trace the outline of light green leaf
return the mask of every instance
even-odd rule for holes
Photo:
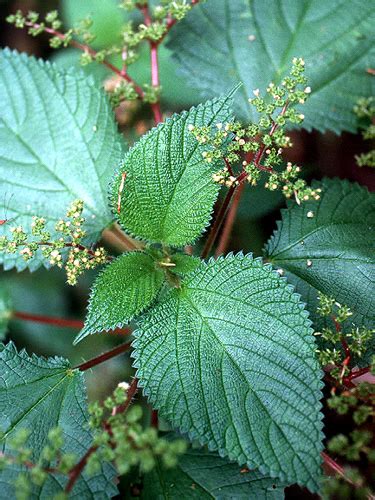
[[[177,467],[173,469],[165,469],[159,460],[154,470],[145,476],[143,483],[142,499],[147,500],[151,499],[156,500],[227,500],[231,499],[242,500],[254,499],[259,500],[282,500],[284,496],[283,491],[284,487],[271,478],[263,475],[259,471],[242,469],[236,464],[215,454],[200,450],[191,449],[179,459]]]
[[[11,317],[11,300],[8,292],[4,286],[0,284],[0,340],[4,339],[7,332],[8,323]]]
[[[292,483],[297,482],[316,491],[320,474],[321,430],[320,400],[321,374],[315,355],[315,344],[307,314],[290,285],[268,266],[264,266],[260,259],[253,260],[250,256],[230,255],[204,263],[182,280],[180,289],[172,289],[159,304],[146,313],[135,335],[134,354],[138,378],[153,406],[164,417],[183,432],[230,459],[260,470],[264,474]]]
[[[258,88],[264,91],[270,82],[279,83],[289,71],[293,57],[304,57],[306,64],[306,75],[312,90],[312,96],[302,108],[305,115],[304,128],[328,129],[338,132],[344,130],[355,131],[357,120],[352,110],[358,98],[375,94],[375,79],[366,73],[366,69],[373,66],[375,33],[373,27],[375,23],[375,3],[358,0],[313,0],[292,1],[286,0],[209,0],[191,11],[185,20],[171,31],[170,47],[187,80],[202,91],[203,96],[208,98],[226,91],[239,81],[244,84],[236,98],[235,112],[247,120],[255,120],[256,116],[247,99],[253,96],[253,90]]]
[[[218,169],[218,165],[207,163],[202,156],[205,146],[199,143],[188,128],[190,124],[197,126],[208,126],[231,119],[231,112],[228,107],[233,91],[229,97],[206,102],[179,115],[174,115],[142,137],[127,154],[111,188],[111,201],[115,211],[118,211],[118,200],[121,195],[121,205],[118,219],[127,231],[140,238],[175,246],[191,243],[204,231],[209,222],[213,206],[217,196],[219,187],[212,179],[212,173]],[[127,178],[123,184],[124,174]]]
[[[306,202],[300,204],[290,203],[289,208],[282,211],[282,221],[278,223],[278,229],[268,242],[266,249],[267,256],[274,265],[287,271],[289,279],[296,285],[296,289],[307,303],[311,314],[316,318],[317,298],[318,291],[333,297],[339,302],[350,307],[353,313],[349,321],[359,325],[373,326],[375,318],[375,241],[374,237],[375,225],[375,195],[356,184],[345,181],[326,179],[321,184],[315,183],[315,188],[322,187],[321,200]]]
[[[151,256],[141,252],[132,252],[120,256],[113,262],[105,267],[96,280],[91,291],[87,317],[83,328],[74,342],[76,344],[88,335],[121,327],[128,323],[132,318],[140,313],[150,305],[156,297],[164,281],[164,273]]]
[[[80,72],[61,72],[53,65],[7,49],[0,52],[0,99],[2,106],[0,121],[0,178],[3,185],[0,201],[0,211],[7,210],[7,218],[14,218],[14,224],[20,224],[29,232],[32,214],[47,218],[49,229],[54,233],[54,223],[65,215],[66,210],[74,199],[82,199],[85,203],[87,221],[84,228],[88,232],[87,243],[96,241],[100,233],[113,219],[107,204],[107,193],[109,178],[118,165],[124,150],[107,98],[97,87],[92,79],[86,77]],[[26,263],[16,255],[2,256],[5,270],[16,266],[19,271],[27,266],[33,270],[41,264],[41,258]],[[3,224],[0,228],[0,235],[9,233],[10,224]]]
[[[31,433],[24,446],[32,450],[31,460],[35,463],[38,459],[42,449],[48,442],[47,438],[49,430],[58,426],[63,430],[64,443],[62,453],[74,453],[80,459],[92,444],[92,437],[87,427],[86,395],[84,385],[83,374],[77,370],[71,370],[68,362],[61,358],[41,358],[34,355],[30,357],[25,351],[18,352],[11,342],[6,347],[0,346],[0,370],[2,374],[0,382],[0,430],[3,434],[1,442],[4,455],[11,455],[15,453],[9,446],[9,441],[20,429],[28,429]],[[91,477],[84,471],[74,486],[69,499],[93,498],[111,498],[116,494],[117,490],[114,484],[115,472],[110,464],[103,463],[98,473]],[[49,500],[64,489],[68,478],[60,474],[49,474],[46,483],[41,487],[34,486],[31,498]],[[20,472],[25,471],[24,467],[14,464],[5,468],[0,475],[0,485],[3,498],[15,498],[14,481]]]

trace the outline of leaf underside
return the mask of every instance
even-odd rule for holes
[[[153,406],[176,427],[222,455],[284,481],[306,485],[312,490],[316,490],[320,471],[321,431],[320,399],[321,373],[315,357],[313,338],[306,312],[289,285],[268,266],[248,256],[230,254],[226,257],[204,263],[182,280],[181,289],[170,290],[162,302],[145,314],[135,335],[134,355],[138,378]]]
[[[124,152],[122,138],[118,133],[113,114],[106,96],[93,79],[85,77],[81,71],[64,72],[58,69],[55,65],[7,49],[0,51],[0,100],[2,109],[0,119],[0,178],[3,185],[0,200],[0,219],[3,213],[13,223],[0,226],[0,235],[9,235],[11,224],[21,225],[29,232],[32,215],[38,215],[47,218],[48,228],[53,236],[55,222],[65,215],[66,209],[74,199],[83,199],[86,208],[84,215],[87,219],[84,229],[88,232],[87,243],[96,242],[102,230],[113,220],[107,201],[108,183]],[[15,267],[19,270],[26,268],[33,270],[40,266],[43,260],[41,256],[26,262],[18,254],[1,256],[5,270]]]
[[[231,117],[231,112],[228,106],[232,98],[228,97],[207,102],[179,115],[174,115],[142,137],[127,154],[111,188],[111,203],[121,225],[134,236],[153,242],[159,242],[174,246],[180,246],[193,242],[202,233],[209,223],[213,207],[220,187],[212,181],[212,172],[218,169],[218,164],[210,164],[204,161],[202,153],[206,148],[198,142],[188,127],[190,124],[200,126],[229,121]],[[119,200],[121,196],[120,211],[118,214]],[[124,172],[127,177],[123,183]]]
[[[265,90],[270,82],[280,83],[289,70],[293,57],[304,57],[306,64],[306,75],[312,90],[312,96],[302,108],[306,117],[303,126],[308,129],[315,128],[322,131],[329,129],[338,133],[344,130],[355,131],[357,127],[353,107],[360,97],[373,95],[375,90],[375,79],[365,71],[373,66],[375,33],[373,27],[375,23],[375,3],[358,0],[303,0],[292,2],[288,0],[210,0],[194,8],[183,22],[172,31],[169,45],[187,81],[201,90],[204,97],[209,98],[224,92],[240,81],[244,83],[235,100],[235,112],[244,119],[251,121],[257,120],[255,112],[250,106],[247,99],[253,96],[253,90],[257,88]]]
[[[143,500],[179,500],[195,500],[204,500],[213,499],[217,500],[232,499],[280,500],[284,498],[283,490],[284,486],[280,484],[273,479],[265,476],[258,472],[240,468],[237,464],[222,458],[215,454],[200,450],[189,449],[179,460],[177,467],[167,471],[158,460],[155,470],[145,476],[142,494]]]
[[[285,270],[289,279],[296,286],[296,290],[306,302],[314,321],[319,325],[319,318],[316,311],[318,305],[317,298],[318,291],[333,297],[340,303],[345,304],[351,308],[353,314],[350,318],[351,323],[373,327],[375,319],[375,241],[374,237],[375,225],[375,195],[356,184],[336,179],[326,179],[313,185],[322,189],[320,201],[303,202],[300,206],[292,202],[287,210],[282,210],[282,219],[278,224],[278,228],[266,246],[266,255],[274,265]]]
[[[32,449],[31,461],[36,462],[43,448],[46,444],[49,430],[58,426],[62,428],[64,440],[63,453],[75,453],[78,459],[83,456],[92,443],[92,437],[87,428],[87,418],[86,397],[82,372],[69,370],[69,363],[61,358],[41,358],[34,355],[29,357],[25,351],[17,352],[14,344],[10,343],[5,347],[0,347],[0,370],[2,374],[0,382],[0,431],[5,434],[1,440],[1,451],[6,455],[12,455],[13,451],[8,445],[8,441],[19,429],[28,429],[31,433],[24,447]],[[114,484],[115,470],[110,464],[103,463],[97,473],[90,477],[85,471],[77,481],[69,497],[73,499],[111,498],[118,492]],[[42,487],[33,486],[31,499],[50,499],[63,490],[69,478],[60,474],[50,474]],[[15,498],[14,482],[20,472],[25,472],[25,468],[15,464],[5,468],[0,475],[0,486],[3,498]]]
[[[149,255],[141,252],[133,252],[122,255],[104,269],[95,280],[90,296],[88,311],[84,327],[79,334],[74,343],[77,343],[90,334],[116,329],[128,324],[131,319],[149,306],[156,297],[164,281],[164,274],[162,270],[156,267],[155,262]]]

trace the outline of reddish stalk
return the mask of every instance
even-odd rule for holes
[[[222,254],[224,254],[228,247],[229,241],[237,213],[239,204],[245,185],[241,184],[235,192],[232,203],[229,210],[226,218],[225,223],[218,245],[215,254],[215,258]]]
[[[138,390],[138,379],[134,377],[131,383],[127,392],[127,398],[125,402],[117,407],[116,407],[112,413],[112,415],[115,415],[126,412],[130,405],[134,397]]]
[[[321,455],[323,459],[324,464],[327,470],[327,471],[334,472],[333,473],[338,475],[344,479],[349,483],[353,485],[355,484],[345,475],[345,473],[344,468],[340,465],[334,460],[326,453],[322,451]]]
[[[67,493],[71,492],[71,491],[73,487],[83,470],[87,464],[88,460],[93,453],[98,449],[98,445],[94,445],[89,448],[85,454],[81,459],[73,468],[70,472],[69,475],[69,480],[65,488],[65,492]]]
[[[229,189],[225,198],[214,221],[214,223],[211,227],[209,235],[207,239],[204,247],[201,254],[201,258],[203,259],[207,258],[210,253],[212,247],[219,233],[221,227],[224,221],[224,218],[230,205],[235,191],[237,186],[233,184]]]
[[[125,343],[116,347],[111,350],[101,354],[93,358],[73,368],[81,371],[85,371],[112,358],[117,356],[129,350],[131,346],[131,343]]]
[[[113,72],[127,81],[133,85],[136,92],[140,98],[144,98],[144,93],[141,87],[137,85],[133,79],[128,75],[126,71],[119,69],[107,60],[103,60],[102,63],[104,65]],[[70,40],[69,45],[80,50],[89,54],[94,58],[98,53],[88,45],[79,42],[75,40]],[[64,41],[66,37],[64,34],[51,28],[44,27],[44,31],[49,34],[58,38]],[[36,29],[40,28],[40,24],[27,21],[25,25]]]
[[[80,329],[83,327],[84,323],[79,320],[68,319],[53,317],[18,311],[14,311],[12,314],[12,318],[28,321],[40,323],[53,325],[61,327]]]
[[[344,379],[345,382],[350,381],[352,380],[368,373],[370,373],[370,367],[364,367],[366,368],[359,369],[355,371],[351,371],[351,373],[346,377]]]

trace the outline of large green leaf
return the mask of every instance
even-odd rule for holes
[[[8,292],[4,286],[0,284],[0,339],[4,338],[6,333],[9,320],[11,316],[11,306],[10,304],[11,300]]]
[[[372,95],[375,90],[375,79],[365,71],[372,66],[375,53],[374,45],[375,3],[358,0],[302,0],[298,1],[278,0],[208,0],[205,4],[194,7],[185,20],[171,32],[170,46],[187,80],[193,85],[201,89],[205,97],[223,93],[240,80],[244,85],[237,96],[235,111],[248,121],[256,118],[246,98],[253,97],[252,91],[257,88],[265,90],[270,82],[279,83],[289,70],[293,56],[304,57],[306,64],[306,74],[312,89],[311,97],[303,108],[305,116],[304,127],[322,130],[328,129],[338,132],[344,130],[354,131],[356,127],[356,118],[352,111],[358,97]]]
[[[298,482],[316,491],[320,473],[321,429],[320,400],[321,374],[314,352],[315,345],[306,312],[289,285],[269,266],[264,266],[260,259],[253,260],[250,256],[230,255],[204,263],[182,280],[180,289],[171,289],[161,302],[146,314],[135,334],[134,355],[138,378],[153,406],[176,427],[230,459],[291,483]]]
[[[159,460],[155,469],[144,478],[142,496],[143,500],[212,500],[247,499],[266,500],[282,500],[284,496],[283,491],[284,487],[273,479],[253,470],[242,469],[236,464],[215,454],[200,450],[191,449],[179,459],[177,467],[171,470],[165,469]]]
[[[12,342],[5,347],[1,344],[0,353],[0,370],[2,374],[0,382],[0,430],[3,434],[1,441],[1,450],[6,456],[14,453],[7,442],[22,428],[31,431],[25,446],[32,450],[31,461],[38,461],[42,448],[46,445],[49,430],[58,426],[63,429],[64,445],[61,451],[76,454],[79,459],[83,456],[92,443],[92,437],[87,425],[86,397],[82,372],[71,370],[68,362],[61,358],[41,358],[34,355],[29,357],[25,351],[18,352]],[[73,499],[110,498],[115,495],[117,490],[114,484],[115,472],[111,465],[103,463],[99,472],[92,477],[83,472],[74,486],[69,498]],[[50,499],[63,490],[68,478],[60,474],[50,474],[42,487],[33,486],[32,499]],[[0,485],[3,498],[15,498],[14,481],[20,472],[25,471],[24,467],[14,464],[5,468],[0,475]]]
[[[296,203],[290,203],[289,208],[282,211],[282,221],[278,223],[278,229],[269,241],[266,248],[266,254],[274,265],[287,271],[288,277],[296,286],[297,290],[308,304],[308,308],[314,317],[317,306],[317,291],[332,296],[339,302],[348,305],[354,314],[350,317],[350,321],[358,325],[373,326],[375,318],[375,241],[374,237],[375,225],[375,195],[356,184],[345,181],[325,179],[322,184],[314,183],[315,187],[321,187],[322,192],[320,201],[303,202],[299,207]]]
[[[228,104],[231,100],[232,93],[229,97],[206,102],[179,115],[174,115],[142,137],[127,154],[111,188],[111,198],[114,209],[117,213],[119,196],[121,195],[121,204],[118,219],[127,231],[138,237],[154,242],[159,242],[176,246],[192,243],[208,225],[219,187],[212,179],[212,173],[219,165],[207,163],[202,156],[205,146],[199,143],[189,129],[189,125],[203,126],[230,120],[231,114]],[[124,184],[122,175],[126,173],[126,179]]]
[[[63,217],[68,206],[73,200],[79,198],[85,202],[87,222],[85,228],[90,242],[95,241],[102,229],[110,223],[112,218],[107,202],[107,186],[112,173],[117,168],[124,149],[108,102],[103,92],[98,89],[93,80],[76,71],[66,72],[59,71],[55,65],[7,50],[0,51],[0,99],[2,106],[0,121],[0,179],[3,186],[0,201],[0,210],[6,210],[8,218],[14,218],[14,224],[21,224],[28,230],[32,215],[38,215],[46,218],[52,231],[56,220]],[[29,265],[19,256],[3,256],[5,270],[16,265],[20,270]],[[0,234],[9,234],[10,224],[3,224],[0,228]],[[40,259],[30,261],[29,267],[34,270],[40,263]]]
[[[135,316],[141,312],[152,303],[159,291],[164,281],[164,273],[151,256],[141,252],[132,252],[119,257],[99,274],[92,288],[87,315],[84,327],[76,339],[76,344],[88,335],[121,327],[126,324]]]

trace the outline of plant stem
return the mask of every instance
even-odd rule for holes
[[[215,257],[225,253],[228,245],[232,230],[236,217],[240,200],[245,186],[244,184],[241,184],[235,191],[233,198],[233,200],[228,212],[220,239],[215,253]]]
[[[102,234],[103,240],[108,244],[113,246],[122,252],[127,251],[131,251],[141,249],[143,246],[143,244],[133,239],[124,233],[117,223],[114,223],[111,227],[104,230]]]
[[[351,371],[351,373],[346,377],[344,379],[345,383],[346,381],[350,381],[352,380],[368,373],[370,373],[370,367],[364,367],[366,368],[359,369],[355,371]]]
[[[201,254],[201,258],[203,259],[207,258],[209,254],[219,232],[225,216],[228,209],[232,200],[235,190],[237,186],[233,184],[229,189],[225,198],[214,221],[214,223],[211,227],[209,235],[206,241],[205,245]]]
[[[344,479],[349,483],[353,485],[355,484],[350,480],[350,479],[346,477],[345,473],[344,468],[340,465],[334,460],[326,453],[322,451],[321,455],[323,459],[324,463],[324,464],[328,470],[338,475]]]
[[[77,464],[71,470],[69,474],[69,480],[65,488],[65,492],[67,493],[71,492],[71,491],[73,487],[83,470],[87,464],[89,457],[98,449],[98,445],[94,445],[89,448],[85,454]]]
[[[85,371],[104,362],[125,352],[129,350],[131,346],[131,342],[125,343],[118,346],[89,360],[78,365],[74,369],[81,371]]]
[[[111,415],[117,415],[121,413],[125,413],[129,407],[134,397],[138,390],[138,379],[134,377],[131,383],[127,392],[127,398],[125,402],[117,407],[116,406],[114,410]]]
[[[72,320],[61,318],[40,315],[18,311],[12,311],[12,318],[21,320],[47,324],[63,327],[69,328],[80,329],[83,327],[84,323],[79,320]]]

